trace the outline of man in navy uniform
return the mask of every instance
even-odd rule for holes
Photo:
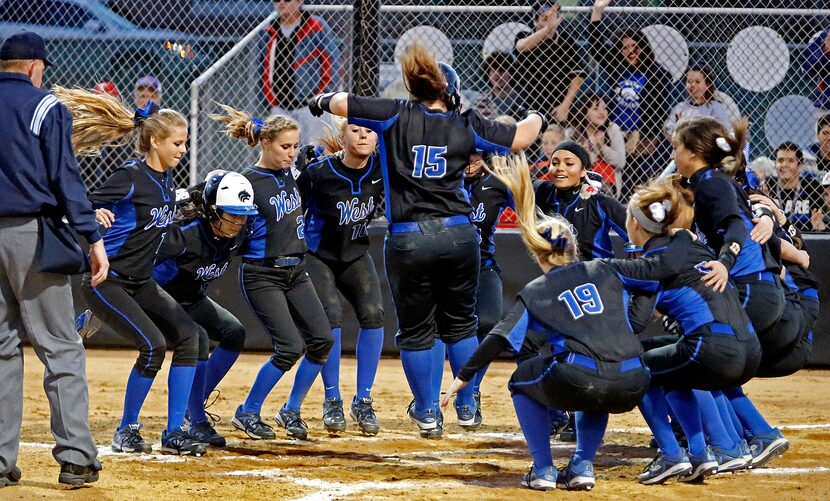
[[[71,143],[72,120],[68,111],[54,96],[40,89],[44,69],[49,66],[43,40],[33,32],[20,31],[7,37],[0,46],[0,139],[4,146],[0,154],[0,327],[0,426],[0,487],[17,484],[22,473],[16,465],[20,438],[23,397],[23,341],[24,335],[45,366],[44,387],[50,404],[52,433],[57,441],[52,454],[61,465],[59,482],[76,486],[96,481],[101,468],[88,424],[88,392],[85,374],[85,350],[73,324],[74,312],[69,276],[41,272],[41,216],[50,215],[65,217],[69,225],[89,242],[93,280],[100,283],[106,278],[109,265],[94,213],[78,171]]]

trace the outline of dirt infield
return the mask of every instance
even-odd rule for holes
[[[135,355],[130,351],[90,351],[88,362],[91,407],[90,420],[104,467],[100,480],[94,486],[71,490],[57,484],[58,467],[50,455],[52,440],[48,425],[48,406],[41,387],[42,367],[31,350],[27,350],[23,434],[19,465],[24,474],[20,486],[0,489],[0,499],[32,499],[36,498],[116,500],[174,499],[331,499],[356,498],[467,499],[522,499],[541,496],[518,485],[530,462],[505,385],[513,369],[508,362],[492,365],[483,386],[484,425],[478,433],[463,433],[452,416],[448,414],[444,440],[424,441],[403,414],[410,398],[399,360],[382,360],[374,392],[375,406],[383,427],[378,437],[362,437],[350,421],[350,430],[336,438],[324,433],[321,420],[322,384],[314,384],[302,413],[310,428],[309,440],[303,442],[282,438],[267,442],[246,439],[229,425],[233,411],[242,400],[267,354],[244,354],[220,386],[221,396],[211,410],[223,418],[216,428],[228,438],[228,448],[210,451],[205,458],[187,458],[154,454],[140,456],[113,454],[109,446],[115,426],[119,423],[125,383]],[[651,487],[640,486],[634,479],[655,452],[647,447],[649,437],[642,419],[636,412],[611,417],[608,434],[596,461],[598,486],[590,493],[551,492],[547,496],[587,499],[681,499],[703,495],[755,500],[830,499],[830,371],[805,371],[784,380],[755,380],[745,388],[772,423],[784,426],[792,445],[789,453],[759,471],[714,477],[701,487],[674,483]],[[167,365],[157,379],[141,415],[145,438],[157,445],[165,422]],[[263,416],[268,422],[286,399],[294,373],[287,374],[263,406]],[[354,392],[355,360],[342,360],[344,401]],[[573,446],[554,443],[554,459],[559,466],[567,462]],[[447,369],[444,387],[450,383]]]

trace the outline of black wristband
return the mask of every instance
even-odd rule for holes
[[[535,110],[527,110],[524,117],[525,118],[529,117],[532,114],[536,114],[542,119],[542,124],[540,129],[539,136],[540,136],[546,131],[549,126],[549,123],[546,117],[542,112]]]
[[[736,261],[742,247],[736,242],[725,242],[721,248],[717,259],[726,267],[728,271],[732,269]]]

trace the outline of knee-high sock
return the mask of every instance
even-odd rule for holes
[[[324,365],[315,363],[304,357],[298,367],[286,407],[295,411],[299,412],[302,404],[310,388]]]
[[[430,387],[430,397],[437,412],[439,409],[441,390],[446,353],[446,345],[440,339],[436,339],[431,351],[431,373],[430,378],[431,382]]]
[[[726,403],[726,408],[732,420],[733,426],[741,438],[745,438],[749,441],[751,438],[746,429],[737,415],[731,402],[727,396],[721,391],[722,400]]]
[[[701,419],[700,410],[692,390],[672,390],[665,393],[667,403],[672,409],[686,435],[689,446],[689,453],[696,456],[700,456],[704,454],[706,450],[706,446]]]
[[[401,362],[416,404],[416,410],[420,412],[424,412],[429,409],[434,409],[431,387],[432,385],[432,349],[413,351],[411,350],[400,350]]]
[[[243,412],[254,412],[259,414],[265,399],[279,380],[280,380],[284,373],[281,369],[277,368],[269,359],[261,368],[242,407]]]
[[[172,431],[179,428],[183,425],[184,417],[196,370],[196,366],[177,366],[173,365],[170,369],[168,380],[168,419],[167,430]]]
[[[653,434],[660,450],[670,459],[678,459],[682,457],[683,452],[678,443],[670,425],[668,415],[668,406],[666,402],[664,393],[662,387],[650,387],[639,406],[638,406],[642,414]]]
[[[731,405],[725,395],[720,391],[712,391],[711,393],[716,403],[721,420],[731,440],[738,443],[743,439],[743,431],[736,428],[732,417],[734,413],[731,409]]]
[[[575,416],[575,420],[577,441],[576,449],[572,459],[575,463],[584,460],[593,461],[597,451],[601,444],[607,425],[609,417],[607,413],[591,412],[586,412],[578,411]]]
[[[358,335],[356,353],[357,364],[356,391],[355,397],[358,399],[371,397],[371,392],[375,379],[383,346],[384,334],[383,328],[359,328]]]
[[[204,392],[203,400],[206,399],[228,372],[240,355],[240,352],[225,349],[220,346],[215,349],[210,356],[206,367],[204,387]]]
[[[730,450],[737,446],[739,441],[732,426],[731,421],[729,423],[729,429],[732,429],[734,437],[729,434],[723,421],[716,402],[713,396],[709,391],[697,390],[692,390],[700,410],[701,421],[705,432],[709,439],[710,445],[726,450]]]
[[[134,367],[130,373],[127,383],[126,388],[122,420],[119,429],[131,424],[137,423],[140,411],[153,383],[154,378],[142,376]]]
[[[339,386],[340,370],[341,346],[341,328],[332,328],[332,333],[334,341],[327,359],[320,372],[324,387],[325,395],[325,399],[329,399],[334,398],[341,399]]]
[[[480,389],[481,383],[489,367],[489,364],[483,367],[474,377],[472,381],[472,389],[473,393],[480,393]]]
[[[464,366],[478,347],[478,339],[474,336],[447,345],[447,349],[453,376]],[[475,403],[473,396],[473,389],[471,385],[468,385],[458,392],[456,399],[456,406],[460,407],[466,405],[474,409]]]
[[[187,407],[190,423],[198,423],[207,420],[204,407],[205,383],[208,360],[198,360],[188,401]]]
[[[744,393],[741,387],[737,387],[722,390],[731,403],[734,410],[744,427],[748,429],[753,435],[769,433],[773,429],[760,413],[748,397]]]
[[[521,394],[514,394],[512,398],[517,417],[524,435],[533,460],[534,466],[538,468],[552,466],[553,464],[550,446],[550,425],[546,407],[526,396]]]

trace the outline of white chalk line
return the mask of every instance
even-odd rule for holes
[[[830,468],[826,467],[798,468],[790,467],[792,468],[767,468],[753,469],[749,470],[750,473],[760,475],[794,475],[816,473],[826,473],[830,472]]]

